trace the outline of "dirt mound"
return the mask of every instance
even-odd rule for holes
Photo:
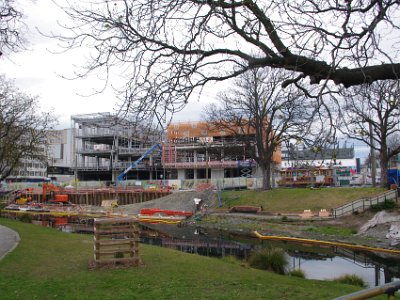
[[[130,214],[138,214],[142,208],[157,208],[175,210],[190,211],[195,212],[196,208],[194,199],[198,198],[202,200],[200,204],[202,205],[206,204],[209,208],[215,207],[216,203],[216,196],[214,192],[207,190],[203,192],[189,191],[177,191],[167,196],[157,199],[140,203],[133,204],[120,206],[118,209],[119,211]]]

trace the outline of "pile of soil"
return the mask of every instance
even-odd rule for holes
[[[167,196],[157,199],[140,203],[128,205],[120,206],[115,210],[118,211],[129,214],[138,214],[142,208],[156,208],[173,210],[190,211],[196,214],[196,205],[194,199],[196,198],[201,199],[200,206],[204,207],[204,205],[210,208],[215,207],[216,203],[216,198],[214,194],[210,191],[205,191],[201,192],[193,191],[175,191],[171,194]]]

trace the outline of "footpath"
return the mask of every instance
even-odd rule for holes
[[[18,244],[20,240],[20,238],[19,234],[15,231],[7,227],[0,225],[0,260],[2,260],[5,256],[7,254],[13,250],[15,249],[15,248]]]

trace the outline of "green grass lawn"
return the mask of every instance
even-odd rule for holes
[[[285,189],[275,189],[268,191],[242,190],[243,191],[224,191],[222,194],[223,203],[225,208],[231,207],[237,205],[247,205],[262,206],[264,211],[285,213],[294,212],[296,213],[301,212],[305,209],[310,209],[317,212],[321,209],[331,209],[361,198],[375,196],[386,191],[384,188],[324,188],[313,190],[306,188],[289,188]]]
[[[114,270],[88,270],[88,261],[93,255],[93,237],[89,235],[68,234],[52,229],[1,218],[0,223],[17,231],[20,235],[21,241],[17,248],[0,262],[0,299],[309,299],[330,299],[356,290],[359,288],[329,281],[308,280],[294,277],[278,275],[265,271],[253,269],[230,263],[225,260],[200,256],[147,245],[140,245],[140,255],[144,263],[143,267]]]

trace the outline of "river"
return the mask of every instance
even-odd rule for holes
[[[241,259],[247,259],[253,251],[265,247],[275,247],[284,249],[288,256],[289,270],[301,269],[308,279],[330,280],[346,274],[355,274],[361,277],[370,287],[380,285],[400,278],[400,255],[390,255],[364,251],[354,251],[336,246],[322,247],[291,242],[265,241],[243,234],[225,232],[218,230],[209,230],[189,226],[183,227],[167,225],[147,225],[142,228],[141,242],[171,248],[182,251],[202,255],[221,257],[228,255],[233,255]]]

